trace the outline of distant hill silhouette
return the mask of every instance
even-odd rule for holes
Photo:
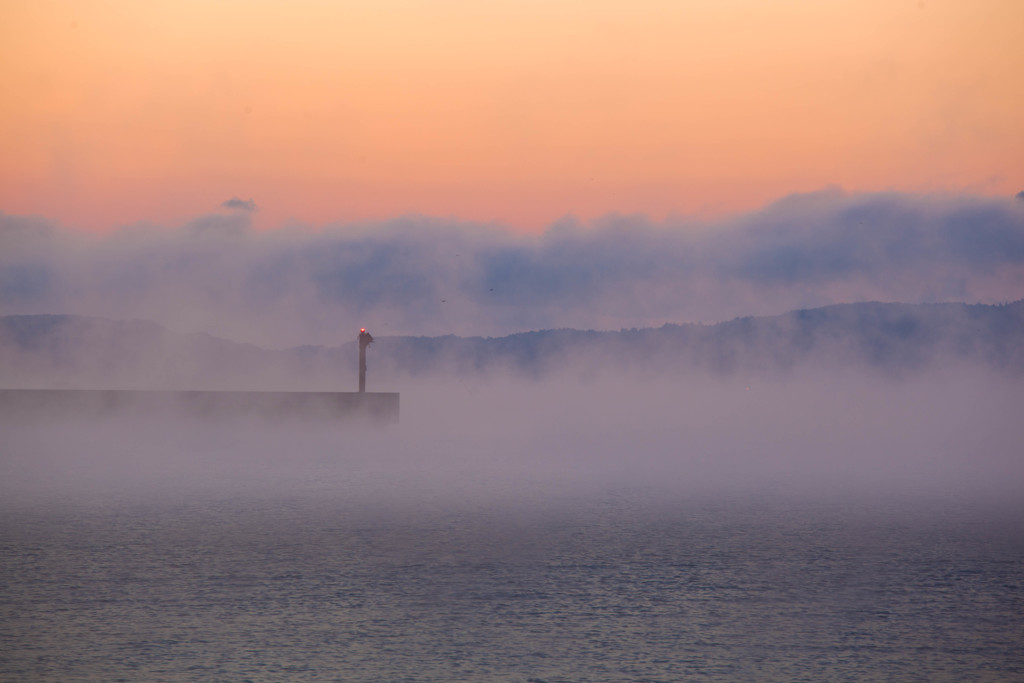
[[[707,372],[716,374],[786,372],[801,367],[865,366],[888,374],[921,371],[938,363],[982,364],[999,371],[1024,373],[1024,300],[1004,305],[855,303],[795,311],[778,316],[746,317],[716,324],[668,324],[661,327],[602,332],[561,329],[521,333],[498,338],[460,337],[394,337],[381,339],[376,352],[401,373],[426,373],[442,367],[462,373],[501,367],[539,375],[570,364],[580,368],[612,366],[657,374]]]
[[[421,376],[435,373],[470,374],[511,371],[537,377],[560,371],[594,373],[606,370],[628,370],[641,376],[686,375],[784,374],[800,369],[859,368],[897,377],[951,364],[979,365],[1004,374],[1024,376],[1024,300],[1003,305],[854,303],[796,311],[776,316],[740,318],[716,324],[668,324],[661,327],[615,331],[545,330],[498,337],[378,337],[370,353],[370,389],[405,376]],[[339,347],[308,346],[272,351],[203,334],[180,334],[148,321],[123,321],[68,315],[17,315],[0,317],[0,386],[84,387],[259,388],[352,389],[356,379],[355,341]]]

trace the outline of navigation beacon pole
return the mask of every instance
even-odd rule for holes
[[[367,332],[365,328],[362,328],[358,337],[359,347],[359,392],[364,394],[366,382],[366,349],[369,344],[373,342],[373,337]]]

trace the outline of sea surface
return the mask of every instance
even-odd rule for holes
[[[140,498],[69,497],[4,504],[0,524],[0,679],[7,681],[587,681],[1024,681],[1024,522],[1019,510],[973,500],[797,499],[767,495],[648,497],[642,489],[616,488],[553,499],[488,504],[485,496],[462,505],[425,496],[377,506],[318,487],[308,491],[208,493]]]

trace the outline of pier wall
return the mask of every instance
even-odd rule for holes
[[[57,389],[0,389],[0,417],[52,417],[97,418],[101,417],[178,415],[200,419],[216,419],[250,417],[269,420],[286,419],[343,420],[364,419],[379,422],[397,422],[399,418],[399,392],[296,392],[260,391],[200,391]]]

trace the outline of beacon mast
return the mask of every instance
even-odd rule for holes
[[[373,337],[367,332],[365,328],[362,328],[358,336],[359,348],[359,386],[358,391],[365,394],[366,386],[366,349],[369,344],[373,342]]]

